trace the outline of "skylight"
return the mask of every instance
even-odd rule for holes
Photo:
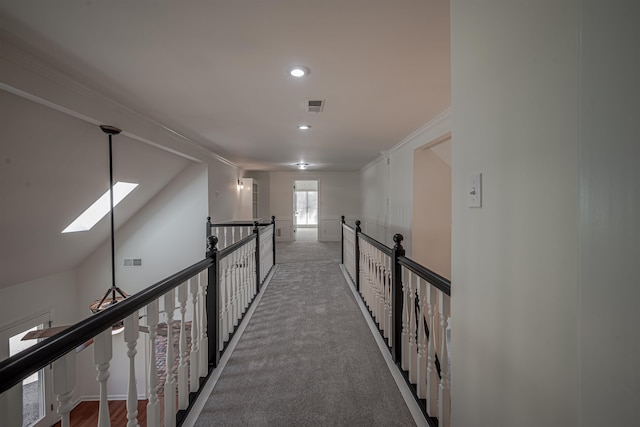
[[[101,197],[88,208],[66,228],[61,233],[69,233],[89,230],[106,215],[110,210],[110,203],[109,190],[107,190]],[[113,186],[114,196],[114,208],[121,201],[134,189],[139,185],[135,183],[118,182]]]

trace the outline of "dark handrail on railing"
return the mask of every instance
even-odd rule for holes
[[[218,297],[220,260],[236,251],[253,240],[256,242],[256,255],[255,262],[259,264],[260,240],[261,231],[266,227],[273,226],[273,249],[274,255],[272,269],[275,262],[275,216],[271,222],[262,224],[255,222],[253,232],[241,240],[221,250],[216,249],[218,238],[210,234],[210,217],[207,222],[207,245],[206,258],[182,270],[131,296],[106,310],[95,314],[15,355],[0,362],[0,394],[8,390],[30,375],[84,344],[102,332],[108,329],[136,311],[141,309],[208,268],[208,290],[205,303],[207,313],[208,351],[208,376],[218,364],[220,356],[227,346],[219,347],[218,311],[219,307]],[[176,421],[179,426],[184,420],[194,401],[194,393],[190,393],[189,406],[186,410],[180,410],[176,415]],[[256,295],[260,288],[260,266],[256,264]],[[199,394],[203,388],[199,388],[195,395]],[[255,294],[251,301],[255,300]]]
[[[199,273],[212,265],[213,259],[207,258],[163,280],[131,296],[108,309],[94,315],[45,340],[40,342],[0,363],[0,393],[5,392],[28,376],[37,371],[78,347],[118,322],[179,285],[189,278]]]
[[[237,222],[215,223],[211,223],[211,217],[207,217],[206,228],[206,237],[212,236],[211,231],[213,227],[254,227],[254,233],[255,231],[255,227],[262,227],[266,226],[273,225],[274,231],[272,238],[273,254],[273,262],[275,265],[276,259],[276,234],[275,230],[276,218],[275,216],[271,216],[271,222],[261,222],[257,221],[251,222]]]
[[[391,288],[392,323],[391,328],[394,337],[389,350],[395,362],[408,384],[410,384],[408,376],[402,369],[401,363],[402,359],[402,344],[400,338],[402,334],[402,320],[403,288],[401,267],[404,267],[426,281],[447,296],[451,296],[451,282],[447,279],[405,256],[405,251],[402,245],[403,238],[402,234],[395,234],[393,238],[395,245],[391,248],[362,232],[359,219],[356,223],[355,229],[345,223],[345,217],[341,216],[342,234],[342,263],[345,264],[344,245],[344,229],[346,228],[355,233],[354,249],[355,277],[351,279],[355,282],[356,289],[360,295],[360,239],[367,242],[383,253],[391,259]],[[415,388],[411,388],[415,398],[424,413],[429,425],[437,426],[438,420],[428,414],[425,404],[421,402],[416,393]],[[437,351],[435,363],[439,376],[440,368]],[[425,325],[426,334],[429,335],[428,327]]]
[[[389,256],[392,256],[392,248],[390,248],[382,243],[365,234],[361,232],[358,233],[358,234],[360,238],[361,238],[369,243],[384,253]]]
[[[398,256],[398,262],[420,277],[428,281],[432,285],[448,296],[451,296],[451,282],[447,279],[440,275],[408,258],[404,256]]]

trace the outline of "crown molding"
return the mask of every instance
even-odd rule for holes
[[[451,134],[451,125],[446,126],[446,130],[437,131],[438,127],[444,124],[451,119],[451,108],[449,107],[442,112],[398,143],[388,150],[382,151],[380,153],[376,158],[360,169],[360,173],[388,159],[390,154],[400,149],[406,145],[418,139],[422,139],[424,135],[436,130],[435,135],[428,138],[431,142],[439,141],[446,136]]]

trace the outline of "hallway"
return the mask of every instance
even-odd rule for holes
[[[229,425],[273,426],[367,425],[404,426],[416,424],[382,356],[374,338],[340,269],[340,244],[336,242],[292,242],[277,244],[277,268],[236,347],[231,355],[199,417],[196,426]]]

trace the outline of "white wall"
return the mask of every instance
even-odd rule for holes
[[[276,232],[280,229],[281,234],[276,240],[283,241],[292,241],[293,207],[293,180],[319,180],[319,187],[318,241],[339,241],[341,237],[340,221],[342,214],[349,218],[359,218],[361,200],[360,196],[361,190],[359,173],[346,172],[322,173],[304,172],[271,172],[269,176],[269,211],[276,216]]]
[[[577,130],[578,2],[549,0],[517,2],[507,1],[480,2],[452,0],[452,205],[453,209],[452,266],[452,418],[454,427],[489,423],[493,426],[576,426],[578,421],[578,255],[578,134]],[[466,192],[469,175],[482,172],[483,207],[467,208]]]
[[[393,235],[399,232],[404,238],[404,246],[409,257],[412,251],[411,228],[413,217],[413,183],[414,150],[437,139],[449,133],[451,128],[450,112],[447,110],[426,124],[420,129],[406,138],[386,153],[365,167],[361,172],[361,177],[363,204],[363,215],[361,219],[364,232],[389,246],[393,246]]]
[[[207,189],[208,183],[206,165],[193,164],[188,167],[116,233],[116,282],[123,291],[133,294],[204,258],[206,248],[205,225],[207,210]],[[103,295],[110,285],[110,243],[106,242],[78,267],[78,310],[80,317],[89,317],[88,304]],[[114,355],[109,383],[109,393],[114,396],[126,396],[128,373],[128,361],[122,333],[114,337]],[[80,391],[83,396],[97,397],[98,391],[91,351],[84,351],[81,357]],[[144,396],[146,385],[146,372],[145,367],[146,351],[144,340],[149,335],[141,334],[136,361],[137,388],[139,395]],[[142,258],[142,268],[123,267],[123,258]]]
[[[638,52],[640,4],[636,2],[582,0],[581,5],[580,109],[581,113],[579,124],[580,136],[580,260],[579,324],[580,332],[580,426],[636,426],[640,419],[640,370],[638,359],[640,352],[640,309],[640,281],[638,271],[640,232],[640,115],[638,104],[640,97],[640,58]]]

